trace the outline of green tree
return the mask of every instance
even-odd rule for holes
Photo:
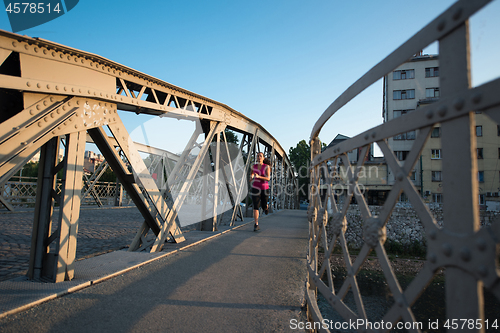
[[[228,143],[232,143],[237,144],[239,143],[239,139],[238,138],[234,132],[226,128],[224,131]],[[224,141],[224,137],[221,133],[220,140],[223,141]],[[212,141],[213,142],[217,141],[216,140],[216,136],[215,135]]]
[[[34,178],[38,177],[38,168],[39,162],[29,162],[23,166],[22,169],[16,172],[13,177],[18,177],[21,175],[23,177],[34,177]]]
[[[104,182],[116,182],[116,176],[112,169],[108,166],[103,174],[100,178],[99,181]],[[99,166],[96,166],[96,170],[97,168]]]
[[[289,152],[289,157],[291,162],[294,167],[298,177],[299,195],[299,200],[304,200],[308,199],[309,177],[310,154],[311,154],[310,146],[305,140],[301,140],[296,146],[296,148],[290,147]]]

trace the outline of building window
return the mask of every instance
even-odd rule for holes
[[[432,98],[439,97],[439,88],[426,88],[426,98]]]
[[[404,192],[402,193],[401,194],[399,200],[401,202],[408,202],[409,200],[406,194]]]
[[[478,137],[482,137],[482,126],[476,126],[476,136]]]
[[[432,194],[432,201],[435,203],[443,203],[443,198],[442,194],[439,194],[436,193]]]
[[[435,182],[441,182],[442,180],[442,172],[440,171],[432,171],[432,181]]]
[[[479,159],[483,159],[483,148],[477,148],[477,158]]]
[[[431,159],[441,159],[441,149],[431,149]]]
[[[414,74],[414,69],[410,69],[406,70],[402,70],[394,71],[393,74],[393,80],[412,79],[414,79],[415,75]]]
[[[440,127],[435,127],[432,132],[431,134],[431,138],[438,138],[440,137],[441,129]]]
[[[393,139],[396,140],[415,140],[416,134],[415,136],[415,131],[411,131],[409,132],[404,133],[394,136]]]
[[[497,125],[497,136],[500,136],[500,125]]]
[[[409,113],[415,110],[413,109],[410,109],[406,110],[394,110],[393,113],[393,118],[397,118],[401,116]]]
[[[430,68],[426,68],[425,71],[425,77],[438,77],[439,75],[439,67],[432,67]]]
[[[409,153],[409,151],[395,151],[394,154],[395,152],[396,158],[400,161],[404,161]]]
[[[396,140],[415,140],[416,135],[415,133],[417,132],[413,131],[408,132],[404,133],[394,136],[393,139]],[[411,112],[415,110],[411,109],[408,109],[410,110],[394,110],[393,113],[393,118],[397,118],[401,116]]]
[[[485,205],[485,203],[484,194],[480,194],[479,197],[479,204],[481,205]]]
[[[480,183],[484,182],[484,171],[478,171],[478,180]]]
[[[393,91],[393,99],[395,100],[414,99],[415,97],[415,91],[414,89],[410,89],[408,90],[397,90]]]
[[[415,181],[416,179],[416,171],[412,171],[412,173],[410,175],[410,180]]]

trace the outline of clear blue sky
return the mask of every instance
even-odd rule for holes
[[[20,32],[31,37],[39,37],[102,56],[160,79],[226,104],[251,118],[265,127],[281,144],[286,151],[303,139],[308,141],[313,125],[325,109],[347,88],[361,76],[453,3],[449,0],[395,1],[351,1],[329,0],[301,1],[291,0],[241,1],[197,0],[171,1],[81,0],[73,10],[51,22]],[[496,0],[471,20],[471,43],[473,84],[478,84],[499,76],[500,32],[500,1]],[[328,144],[338,133],[353,136],[382,122],[382,86],[379,81],[333,117],[320,133],[320,138]],[[0,29],[11,31],[6,12],[0,14]],[[438,52],[435,46],[425,50],[429,53]]]

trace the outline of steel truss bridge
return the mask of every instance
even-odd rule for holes
[[[311,132],[311,184],[309,213],[310,231],[308,266],[307,298],[309,314],[312,321],[321,322],[324,318],[317,304],[317,292],[323,296],[326,303],[347,321],[373,321],[366,310],[366,297],[360,291],[358,280],[361,267],[372,251],[378,257],[393,303],[378,322],[390,323],[393,328],[400,321],[408,323],[417,322],[412,307],[441,268],[445,268],[446,318],[460,320],[460,331],[485,331],[483,286],[500,300],[500,274],[497,263],[497,251],[500,241],[500,224],[498,220],[489,227],[479,227],[478,176],[475,134],[475,111],[481,111],[500,125],[500,78],[471,89],[468,19],[490,1],[485,0],[471,1],[458,1],[360,78],[333,102],[317,121]],[[325,123],[341,108],[365,89],[435,41],[439,42],[440,97],[439,101],[373,128],[323,151],[318,136]],[[403,289],[393,269],[383,246],[386,239],[386,225],[402,191],[408,197],[424,228],[427,242],[427,256],[425,264],[407,288]],[[441,141],[444,203],[443,208],[444,227],[439,226],[410,179],[410,175],[434,126],[439,123],[442,129]],[[358,177],[370,147],[374,142],[379,146],[389,167],[396,176],[396,181],[377,217],[372,215],[358,187]],[[363,221],[363,246],[354,261],[346,244],[345,232],[351,223],[346,215],[353,195],[359,206]],[[399,162],[388,144],[388,138],[413,130],[419,131],[413,147],[404,162]],[[335,165],[339,161],[350,168],[347,184],[350,190],[342,205],[332,191],[334,174],[330,172],[329,165]],[[340,284],[334,285],[330,258],[335,248],[341,248],[348,277]],[[350,165],[347,153],[357,148],[360,153],[358,165]],[[346,305],[345,298],[350,289],[356,307]],[[357,331],[388,331],[387,326],[379,330],[365,325]],[[328,185],[328,193],[322,198],[318,187]],[[472,320],[475,324],[462,327],[463,320]],[[333,215],[328,217],[327,202],[331,203]],[[319,246],[325,251],[321,261],[318,253]],[[320,326],[319,331],[329,331],[329,326]],[[412,326],[408,331],[419,332],[420,328]],[[327,230],[334,236],[328,240]]]
[[[191,200],[201,201],[202,208],[198,225],[200,230],[215,231],[221,219],[221,211],[228,210],[231,224],[243,214],[240,204],[247,192],[249,169],[257,152],[262,151],[272,161],[271,210],[298,208],[295,172],[284,150],[272,135],[256,122],[225,105],[129,68],[99,56],[40,39],[0,31],[0,189],[36,152],[40,151],[39,173],[37,182],[35,210],[28,275],[31,279],[57,282],[73,279],[79,216],[82,195],[93,192],[96,179],[85,179],[86,185],[82,194],[84,153],[87,142],[94,142],[128,195],[145,219],[128,251],[160,251],[165,242],[182,242],[184,238],[178,218],[183,206]],[[139,115],[176,118],[183,121],[196,121],[196,127],[181,155],[175,155],[157,148],[133,143],[117,111],[133,112]],[[235,163],[233,148],[228,147],[225,128],[239,133],[242,137],[236,153],[244,163]],[[139,151],[147,152],[150,157],[147,166]],[[58,159],[60,146],[64,151],[63,160]],[[59,185],[57,179],[58,171],[64,173]],[[0,196],[0,201],[8,207],[9,203]],[[227,194],[221,199],[223,188]],[[95,174],[102,174],[102,169]]]

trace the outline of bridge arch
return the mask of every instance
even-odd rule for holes
[[[244,216],[239,202],[245,197],[248,181],[247,172],[255,152],[262,151],[270,158],[273,171],[271,209],[297,208],[295,172],[284,150],[279,143],[263,126],[226,105],[96,55],[45,40],[0,31],[0,93],[2,100],[0,119],[0,185],[4,185],[36,152],[40,151],[40,163],[30,261],[28,276],[33,279],[45,279],[56,282],[73,279],[79,213],[82,190],[82,166],[86,142],[94,142],[145,219],[130,247],[131,251],[160,251],[166,241],[180,242],[184,240],[178,220],[178,214],[196,182],[197,176],[204,176],[198,195],[202,196],[203,210],[199,225],[202,230],[215,230],[220,222],[220,189],[225,188],[229,192],[231,223]],[[197,122],[196,127],[182,154],[174,156],[167,152],[133,142],[119,115],[119,111]],[[168,175],[169,181],[176,178],[176,196],[172,198],[172,191],[165,181],[167,176],[152,176],[139,151],[166,158],[176,163]],[[241,134],[241,142],[237,150],[243,163],[234,166],[225,135],[226,128]],[[57,175],[62,170],[64,175],[60,195],[55,187]],[[62,161],[57,160],[62,141],[64,153]],[[54,213],[54,204],[61,206],[59,216]],[[154,161],[156,166],[164,162]]]

